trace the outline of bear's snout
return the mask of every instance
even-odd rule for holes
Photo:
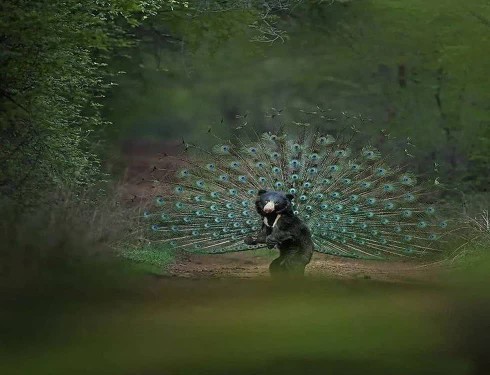
[[[264,206],[263,211],[266,213],[270,213],[274,211],[275,210],[275,206],[274,202],[270,201]]]

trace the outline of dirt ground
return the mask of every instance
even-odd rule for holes
[[[311,277],[319,277],[335,279],[364,279],[391,282],[414,283],[431,281],[435,280],[442,270],[436,263],[420,263],[393,261],[370,261],[335,257],[322,254],[315,253],[310,264],[306,267],[306,276]],[[211,255],[188,254],[180,256],[168,271],[171,276],[187,278],[264,278],[269,277],[268,266],[275,256],[259,254],[251,252]]]

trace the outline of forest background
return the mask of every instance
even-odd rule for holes
[[[220,136],[229,137],[236,127],[245,124],[258,130],[267,129],[265,116],[274,110],[286,110],[282,123],[303,121],[293,114],[299,111],[316,111],[320,108],[363,115],[392,136],[400,151],[409,154],[416,169],[423,172],[435,166],[439,182],[465,192],[488,191],[490,162],[490,93],[488,89],[490,6],[484,0],[458,1],[264,1],[122,1],[13,1],[2,4],[0,25],[2,36],[1,70],[0,135],[2,139],[0,189],[2,196],[25,202],[45,196],[45,192],[59,189],[82,190],[102,179],[119,179],[126,166],[119,161],[123,145],[143,139],[176,142],[199,139],[211,127],[224,123],[217,131]]]
[[[488,195],[490,180],[490,3],[486,0],[265,0],[12,0],[0,2],[0,289],[1,373],[41,374],[272,373],[325,373],[326,369],[338,374],[487,374],[490,367],[487,348],[490,307],[488,282],[490,233]],[[273,130],[284,124],[295,129],[318,127],[336,133],[353,119],[361,120],[363,141],[375,143],[388,139],[394,161],[402,160],[440,193],[442,206],[449,206],[463,228],[462,243],[449,243],[443,260],[416,269],[425,275],[443,270],[436,282],[399,280],[405,270],[384,263],[379,270],[396,278],[382,282],[354,269],[358,264],[346,263],[357,276],[347,280],[316,278],[292,285],[274,284],[254,276],[254,280],[171,278],[165,270],[180,255],[147,243],[140,220],[145,201],[153,195],[151,173],[163,152],[170,152],[190,141],[209,146],[215,135],[227,139],[240,132]]]

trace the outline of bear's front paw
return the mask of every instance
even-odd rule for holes
[[[244,239],[244,243],[248,245],[256,245],[257,243],[257,242],[253,237],[249,236]]]
[[[275,247],[278,243],[276,240],[270,237],[267,237],[266,240],[266,244],[269,249],[271,249]]]

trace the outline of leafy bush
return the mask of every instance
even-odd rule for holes
[[[78,196],[71,193],[59,192],[53,195],[48,205],[42,205],[33,210],[27,210],[21,205],[3,201],[0,207],[5,218],[0,225],[0,288],[16,293],[22,290],[43,289],[63,285],[68,288],[78,286],[94,280],[98,286],[110,283],[111,275],[119,268],[114,266],[114,261],[120,247],[135,243],[133,228],[138,227],[134,223],[138,216],[134,209],[122,206],[117,199],[116,193],[112,192],[112,197],[95,193]]]
[[[66,1],[14,0],[2,3],[0,10],[0,77],[2,84],[0,95],[0,137],[2,141],[0,152],[0,193],[13,197],[24,197],[62,186],[73,188],[86,185],[99,179],[99,161],[96,154],[99,138],[95,135],[106,122],[100,116],[101,99],[106,90],[113,85],[110,81],[111,70],[106,63],[115,49],[129,45],[128,28],[137,24],[143,16],[154,13],[162,2],[154,0],[82,1],[70,0]]]

